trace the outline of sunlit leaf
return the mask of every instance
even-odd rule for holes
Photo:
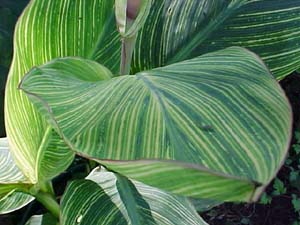
[[[6,105],[5,110],[7,136],[10,138],[10,150],[15,159],[16,163],[30,181],[34,183],[53,178],[68,167],[72,161],[74,154],[65,144],[61,139],[52,129],[28,100],[26,96],[18,90],[18,85],[23,76],[33,67],[43,64],[54,58],[66,56],[78,56],[95,59],[100,61],[114,71],[119,70],[119,53],[120,45],[116,28],[113,6],[113,1],[96,0],[80,1],[67,0],[63,1],[59,0],[38,0],[30,2],[20,18],[16,27],[14,42],[14,57],[8,79],[5,98]]]

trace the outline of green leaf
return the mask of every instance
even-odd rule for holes
[[[114,1],[98,0],[89,0],[84,2],[69,0],[64,1],[58,0],[37,0],[31,2],[24,11],[17,24],[15,33],[14,44],[15,49],[14,53],[14,57],[8,78],[6,89],[5,100],[6,104],[5,111],[5,119],[7,135],[10,140],[10,150],[15,159],[16,163],[30,181],[35,183],[52,178],[67,168],[72,161],[74,155],[56,133],[52,131],[50,127],[45,120],[37,111],[24,94],[17,89],[19,83],[22,78],[31,68],[45,63],[50,60],[58,57],[71,56],[78,56],[95,59],[107,66],[113,71],[119,70],[119,53],[120,45],[117,31],[115,27],[115,20],[113,7]]]
[[[48,214],[39,215],[35,215],[30,218],[27,222],[26,225],[57,225],[58,223],[57,224],[57,219],[53,217],[50,213],[46,213]]]
[[[101,191],[106,194],[105,198],[109,198],[110,202],[117,206],[123,216],[120,219],[120,224],[132,224],[136,225],[143,224],[170,224],[174,225],[185,224],[189,225],[194,224],[202,225],[206,224],[199,216],[191,204],[187,199],[169,194],[160,190],[135,181],[131,181],[126,178],[103,169],[96,168],[87,178],[92,183],[94,188],[97,192]],[[63,225],[72,223],[65,222],[65,219],[71,219],[74,225],[76,220],[73,218],[80,218],[81,224],[96,224],[95,222],[87,221],[89,217],[94,217],[99,215],[101,213],[96,213],[99,208],[103,207],[104,201],[96,208],[92,202],[90,205],[79,204],[79,199],[86,198],[89,193],[89,189],[82,189],[86,187],[81,184],[86,182],[77,182],[76,194],[80,190],[81,195],[72,194],[72,199],[67,198],[69,197],[74,189],[71,183],[71,190],[67,189],[66,193],[62,201],[63,206],[62,211]],[[81,205],[83,206],[72,209],[68,204]],[[120,215],[109,216],[116,219]],[[94,202],[99,200],[94,197],[93,202]],[[82,217],[78,217],[79,214],[83,215]],[[115,224],[113,223],[102,223],[105,224]],[[106,200],[104,204],[107,204],[108,200]],[[83,209],[88,210],[83,212]],[[63,211],[68,209],[68,212]]]
[[[152,217],[151,209],[148,203],[138,191],[135,186],[131,181],[124,177],[120,175],[116,174],[116,179],[115,184],[117,189],[116,190],[119,194],[119,196],[124,205],[124,209],[125,208],[128,215],[128,220],[129,220],[131,224],[156,224],[153,218]]]
[[[158,189],[146,185],[140,182],[128,179],[118,174],[107,171],[103,168],[102,169],[96,168],[89,175],[86,179],[94,181],[108,193],[109,193],[112,200],[116,205],[120,205],[120,209],[124,215],[128,215],[127,219],[130,219],[131,224],[135,224],[131,218],[132,209],[137,204],[140,215],[138,216],[143,216],[145,220],[143,224],[196,224],[206,224],[199,216],[195,209],[188,199],[178,196],[176,196]],[[126,184],[121,186],[120,183]],[[148,217],[152,215],[152,219]]]
[[[252,200],[257,198],[263,188],[254,193],[258,185],[265,186],[270,182],[283,162],[286,154],[290,138],[291,118],[291,109],[282,90],[259,58],[245,49],[234,47],[165,67],[139,73],[134,76],[121,76],[104,81],[100,79],[94,82],[87,81],[88,77],[94,77],[98,73],[90,70],[91,61],[67,58],[53,61],[32,70],[24,79],[20,86],[60,134],[72,149],[84,156],[93,157],[110,169],[146,184],[176,193],[192,197],[225,200]],[[88,68],[85,72],[82,68]]]
[[[133,69],[134,73],[143,70],[150,69],[192,58],[199,55],[232,46],[240,46],[245,47],[256,53],[263,59],[277,79],[281,79],[300,67],[300,1],[292,0],[237,0],[233,1],[207,0],[187,0],[183,1],[177,0],[172,1],[166,0],[154,1],[147,20],[137,40],[137,44],[134,58]]]
[[[114,1],[95,0],[79,1],[68,0],[64,1],[58,0],[35,0],[30,3],[20,18],[16,28],[14,43],[15,48],[14,57],[8,80],[6,92],[6,107],[5,112],[7,133],[10,140],[11,150],[16,162],[30,181],[35,182],[41,179],[49,179],[56,175],[70,164],[72,155],[61,142],[57,148],[60,149],[58,154],[53,154],[53,150],[48,149],[46,145],[51,146],[58,143],[59,139],[56,134],[44,135],[49,129],[43,117],[39,114],[28,100],[26,96],[17,90],[17,86],[21,79],[32,67],[41,65],[54,58],[69,56],[79,56],[95,60],[106,66],[115,73],[119,70],[120,60],[120,39],[117,31],[114,12]],[[232,1],[213,1],[203,0],[171,1],[163,0],[153,2],[145,25],[141,31],[137,43],[133,71],[138,71],[168,64],[172,62],[193,57],[203,53],[233,45],[240,45],[248,47],[263,57],[277,77],[281,78],[295,68],[299,68],[299,47],[299,3],[293,0],[248,1],[244,0]],[[58,159],[65,158],[63,165],[57,168],[45,177],[37,171],[43,173],[43,169],[36,170],[42,160],[46,168],[49,161],[51,165]],[[42,151],[48,151],[51,159],[42,159],[39,155],[43,156]],[[43,147],[40,143],[47,143]]]
[[[295,212],[300,212],[300,198],[298,197],[294,194],[292,195],[292,199],[293,197],[292,202],[294,209]]]
[[[5,195],[16,189],[28,189],[31,185],[30,183],[16,165],[10,153],[8,145],[8,141],[7,138],[0,138],[0,197],[3,197]],[[7,207],[4,205],[0,205],[0,209],[1,208]],[[1,198],[0,201],[4,200]]]
[[[0,138],[0,214],[3,214],[11,212],[21,208],[29,203],[35,199],[28,194],[17,192],[18,191],[24,190],[24,191],[28,190],[31,186],[30,182],[26,179],[22,173],[16,165],[9,151],[8,142],[7,138]]]
[[[260,200],[259,204],[260,203],[266,205],[271,203],[272,201],[272,197],[270,196],[265,192],[264,192],[261,197]]]
[[[300,171],[291,171],[289,175],[289,181],[292,182],[297,180],[300,175]]]
[[[14,191],[12,191],[1,198],[0,199],[0,214],[4,214],[12,212],[21,208],[25,206],[34,200],[34,197],[28,194],[20,192],[17,192],[13,190]]]
[[[286,187],[285,187],[283,182],[278,178],[276,178],[273,185],[274,190],[272,194],[274,195],[278,195],[285,194],[286,192]]]
[[[298,154],[300,153],[300,144],[295,144],[293,145],[292,146],[292,147],[295,153]]]
[[[115,205],[105,191],[94,182],[89,180],[76,180],[71,183],[67,188],[61,201],[61,225],[71,225],[78,224],[82,225],[99,224],[107,225],[122,224],[127,224],[125,219],[118,207]]]
[[[295,136],[296,142],[300,144],[300,131],[295,131]]]
[[[295,212],[300,212],[300,198],[296,197],[298,196],[294,194],[291,196],[293,197],[292,202]]]

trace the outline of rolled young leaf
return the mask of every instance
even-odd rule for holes
[[[126,31],[127,19],[127,0],[115,0],[115,9],[116,21],[119,32],[122,35],[124,35]]]
[[[144,24],[148,16],[152,4],[152,0],[115,0],[115,8],[116,20],[118,28],[120,33],[123,38],[131,38],[137,34],[139,30]]]
[[[288,75],[300,67],[300,1],[296,0],[233,0],[229,1],[215,0],[175,0],[171,1],[167,0],[153,1],[149,16],[138,37],[133,60],[133,67],[132,71],[137,72],[162,66],[188,59],[210,52],[232,46],[240,46],[248,48],[260,56],[270,69],[277,79],[281,79]]]
[[[62,201],[62,224],[65,225],[78,223],[81,224],[125,224],[140,225],[144,224],[179,225],[183,224],[190,225],[207,225],[199,216],[189,201],[182,197],[178,197],[135,181],[131,181],[119,175],[97,168],[87,177],[88,181],[77,181],[71,184],[67,189]],[[118,220],[118,214],[113,214],[113,212],[108,210],[100,213],[99,210],[103,209],[106,203],[109,208],[112,203],[119,208],[116,212],[122,215]],[[90,219],[101,216],[107,216],[97,223]],[[95,192],[100,194],[95,194],[88,189],[88,184],[93,187]],[[108,220],[120,221],[117,223],[108,222]],[[97,206],[95,202],[99,202]]]
[[[245,49],[233,47],[165,67],[139,73],[134,76],[122,76],[107,80],[87,81],[87,77],[96,76],[96,72],[90,70],[94,62],[82,59],[59,59],[32,70],[23,80],[20,87],[30,98],[35,105],[48,119],[72,149],[86,157],[93,157],[109,168],[131,178],[162,189],[192,197],[225,200],[255,200],[261,189],[254,193],[257,187],[267,185],[274,176],[281,165],[286,154],[290,138],[291,122],[291,109],[283,91],[262,62],[257,56]],[[80,68],[88,68],[85,72]]]

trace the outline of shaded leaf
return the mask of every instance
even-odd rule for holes
[[[48,214],[39,215],[35,215],[30,218],[27,222],[26,225],[58,225],[57,221],[58,220],[51,215],[52,214],[46,213]]]
[[[61,225],[72,225],[77,224],[84,225],[97,224],[110,225],[127,224],[124,217],[118,208],[111,200],[102,188],[92,181],[88,180],[76,180],[71,183],[67,188],[62,199],[61,206]]]
[[[229,1],[219,0],[195,0],[177,1],[162,0],[160,1],[154,1],[144,28],[141,31],[137,41],[136,51],[134,57],[133,72],[155,68],[195,57],[205,53],[210,52],[232,46],[240,46],[248,48],[259,55],[265,62],[278,79],[281,79],[300,67],[300,1],[294,0],[233,0]]]

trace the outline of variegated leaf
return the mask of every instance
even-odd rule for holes
[[[40,65],[54,58],[66,56],[78,56],[96,59],[100,61],[111,69],[117,71],[119,67],[119,54],[120,45],[117,31],[115,27],[115,23],[113,5],[113,1],[95,0],[80,1],[66,0],[51,0],[47,1],[41,0],[30,1],[30,3],[20,18],[17,25],[14,40],[15,52],[6,88],[5,103],[6,127],[8,136],[10,140],[10,151],[14,156],[16,163],[31,182],[35,183],[52,178],[68,167],[72,161],[74,154],[65,144],[46,122],[44,118],[40,115],[24,94],[18,90],[18,85],[23,76],[33,67]]]
[[[57,223],[57,218],[55,218],[50,214],[45,214],[41,215],[35,215],[30,218],[25,225],[59,225],[58,221]]]
[[[25,206],[34,200],[34,197],[28,194],[20,192],[17,192],[13,190],[13,191],[0,198],[0,214],[4,214],[12,212],[21,208]]]
[[[62,201],[62,224],[65,225],[78,223],[79,224],[125,224],[140,225],[144,224],[179,225],[183,224],[190,225],[206,225],[206,223],[201,219],[192,205],[188,200],[182,197],[178,197],[135,181],[131,181],[126,178],[116,174],[97,168],[85,179],[92,181],[83,181],[70,184]],[[109,211],[108,209],[100,214],[98,210],[108,203],[114,205],[119,209],[114,211]],[[99,192],[98,196],[89,191],[86,186],[88,184],[94,187],[94,191]],[[97,223],[95,218],[102,216],[102,220]],[[101,204],[96,208],[96,204],[102,200]],[[84,199],[84,204],[81,203]],[[104,202],[104,196],[106,200]],[[118,222],[112,222],[113,220]]]
[[[32,185],[29,181],[23,174],[20,170],[15,163],[15,162],[10,153],[7,138],[0,138],[0,196],[1,196],[5,195],[13,190],[18,189],[26,189],[28,188]]]
[[[30,3],[19,20],[15,34],[15,53],[8,81],[6,93],[6,125],[12,152],[18,165],[22,167],[24,174],[33,182],[43,179],[50,179],[68,166],[73,156],[61,142],[59,148],[59,156],[54,154],[50,146],[57,145],[60,140],[49,128],[43,119],[29,102],[26,97],[17,90],[17,86],[24,74],[28,72],[32,67],[40,65],[56,57],[77,56],[97,60],[114,72],[118,71],[120,60],[120,42],[118,33],[116,28],[113,1],[95,0],[76,1],[68,0],[64,1],[56,0],[35,0]],[[260,55],[267,63],[278,78],[282,78],[293,70],[299,67],[299,3],[295,0],[240,0],[236,1],[202,0],[172,1],[153,1],[147,21],[138,38],[132,71],[139,71],[165,65],[228,46],[235,45],[246,46]],[[48,155],[52,154],[46,161],[50,161],[49,172],[56,160],[65,158],[61,167],[49,174],[42,174],[45,168],[39,168],[40,174],[37,169],[43,157]],[[43,154],[40,150],[47,151],[47,143],[50,147],[48,153]],[[44,133],[51,134],[51,138]],[[42,165],[47,167],[47,162]]]
[[[137,72],[162,66],[172,63],[177,62],[198,56],[204,53],[210,52],[232,46],[240,46],[248,48],[259,55],[265,62],[277,79],[281,79],[300,67],[300,1],[296,0],[231,0],[227,1],[221,0],[187,0],[183,1],[179,0],[172,1],[168,0],[163,0],[159,1],[154,1],[144,28],[141,31],[137,41],[134,58],[133,71]]]
[[[226,200],[251,200],[256,199],[261,190],[256,187],[267,185],[274,176],[284,160],[290,139],[291,121],[291,108],[281,88],[258,57],[245,49],[234,47],[161,68],[138,73],[134,76],[122,76],[107,80],[89,81],[87,77],[95,77],[97,73],[90,70],[94,62],[82,59],[59,59],[32,70],[24,79],[21,86],[36,106],[48,119],[72,149],[87,157],[93,157],[107,167],[131,178],[162,189],[192,197]],[[100,77],[104,69],[98,72]]]

